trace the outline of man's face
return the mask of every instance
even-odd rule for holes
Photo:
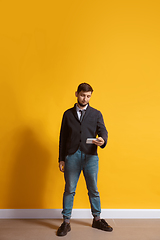
[[[87,92],[81,91],[82,92],[77,93],[79,92],[76,92],[77,101],[80,106],[83,107],[84,107],[88,104],[92,94],[91,91]]]

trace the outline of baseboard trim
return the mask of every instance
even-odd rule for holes
[[[61,213],[62,209],[0,209],[0,219],[61,219],[62,217]],[[160,209],[102,209],[101,217],[107,219],[160,219]],[[75,219],[88,219],[92,218],[91,212],[90,209],[73,209],[72,214],[72,218]]]

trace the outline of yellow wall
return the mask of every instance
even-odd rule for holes
[[[79,83],[84,82],[90,83],[95,90],[90,103],[94,107],[102,111],[109,134],[108,146],[104,150],[99,149],[100,164],[98,185],[101,196],[102,208],[160,208],[160,153],[159,149],[160,135],[160,1],[136,1],[80,0],[56,1],[50,0],[42,1],[34,0],[22,1],[18,0],[12,1],[1,0],[0,5],[0,112],[0,208],[62,208],[61,202],[64,185],[63,174],[58,171],[58,148],[59,130],[63,112],[68,108],[72,107],[76,100],[74,93]],[[83,178],[81,177],[77,189],[74,208],[89,208],[89,202]]]

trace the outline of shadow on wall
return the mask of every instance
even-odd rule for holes
[[[14,142],[15,145],[12,163],[10,178],[10,182],[8,192],[8,204],[9,208],[15,209],[17,208],[21,209],[36,208],[44,208],[45,203],[45,199],[47,179],[48,174],[50,169],[51,159],[51,154],[49,150],[42,143],[35,132],[31,128],[27,127],[22,129],[15,133]]]

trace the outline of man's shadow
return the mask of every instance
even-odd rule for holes
[[[50,163],[54,157],[53,155],[51,160],[51,154],[48,147],[43,144],[42,140],[38,136],[30,127],[23,127],[15,132],[13,139],[14,143],[14,149],[13,154],[12,165],[10,171],[8,190],[8,204],[9,208],[16,209],[38,209],[45,208],[45,205],[47,197],[47,183],[49,178],[48,175],[50,172],[50,166],[54,165]],[[55,169],[53,169],[52,174],[54,174]]]
[[[30,219],[29,221],[27,220],[23,220],[25,219],[21,220],[25,222],[25,224],[30,223],[28,224],[40,225],[40,226],[52,229],[57,230],[60,225],[61,225],[62,221],[61,219],[56,219],[56,225],[55,222],[55,218],[54,220],[52,219]]]
[[[41,226],[57,230],[59,226],[60,226],[63,221],[63,219],[55,219],[57,220],[53,219],[55,220],[49,219],[44,219],[46,220],[42,219],[42,220],[35,219],[33,220],[29,221],[36,225],[41,225]],[[90,224],[87,220],[85,221],[86,220],[75,219],[71,219],[71,225],[73,224],[80,225],[88,227],[91,227],[91,222]],[[56,225],[55,223],[56,220]]]

